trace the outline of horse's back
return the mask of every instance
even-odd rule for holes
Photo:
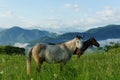
[[[46,48],[46,45],[41,43],[42,44],[37,44],[33,47],[33,51],[39,52],[41,50]]]

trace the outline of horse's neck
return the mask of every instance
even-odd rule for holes
[[[71,40],[67,42],[63,43],[69,50],[69,51],[74,52],[75,48],[76,50],[76,45],[75,40],[74,38],[73,40]]]
[[[91,44],[90,40],[88,40],[84,42],[82,50],[85,51]]]

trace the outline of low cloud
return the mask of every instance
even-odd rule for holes
[[[107,40],[103,40],[99,41],[101,47],[103,47],[110,44],[110,42],[118,43],[119,42],[120,44],[120,39],[105,39]]]
[[[26,48],[29,44],[30,43],[15,43],[14,46],[17,47],[22,48]]]

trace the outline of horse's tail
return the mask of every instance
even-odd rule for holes
[[[29,76],[30,72],[30,68],[31,62],[32,50],[34,48],[31,48],[28,53],[27,58],[27,73]]]

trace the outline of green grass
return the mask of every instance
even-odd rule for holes
[[[0,54],[0,80],[119,80],[120,78],[120,48],[115,48],[117,49],[111,49],[110,51],[103,53],[98,53],[86,54],[80,57],[80,59],[76,59],[78,58],[75,56],[72,57],[64,67],[63,71],[61,73],[59,70],[59,64],[52,64],[44,63],[42,67],[41,72],[39,73],[36,72],[36,65],[34,61],[35,60],[32,60],[31,69],[31,76],[27,76],[26,73],[26,58],[25,56],[15,55],[6,55]]]

